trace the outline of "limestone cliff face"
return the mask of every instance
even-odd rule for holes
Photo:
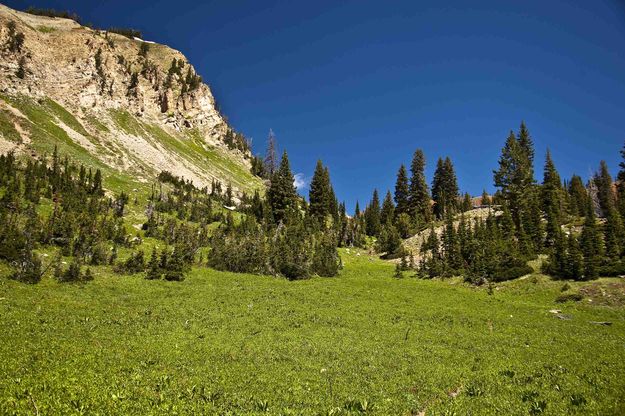
[[[249,174],[250,151],[244,137],[233,130],[218,110],[210,89],[200,78],[193,67],[181,53],[167,46],[81,26],[72,20],[31,15],[0,5],[0,109],[22,138],[17,141],[2,136],[2,149],[14,147],[18,150],[30,147],[36,150],[38,138],[29,133],[29,125],[38,122],[20,106],[37,106],[78,145],[107,165],[146,178],[162,170],[168,170],[192,180],[199,186],[209,185],[213,178],[232,185],[237,190],[249,190],[263,185]],[[10,48],[10,42],[18,33],[23,34],[23,42],[20,48]],[[64,110],[78,123],[67,121]]]

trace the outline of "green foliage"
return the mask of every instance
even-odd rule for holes
[[[410,206],[410,199],[408,178],[407,171],[404,165],[402,164],[399,169],[396,180],[394,197],[396,205],[395,211],[397,215],[404,213],[408,213]]]
[[[422,149],[415,150],[411,164],[411,178],[409,191],[410,195],[409,200],[409,211],[411,216],[415,221],[427,224],[432,218],[432,213],[429,190],[425,176],[425,156]]]
[[[434,213],[438,219],[444,219],[448,213],[453,214],[458,211],[458,201],[459,195],[457,181],[452,162],[448,156],[444,161],[439,157],[432,184],[432,198],[435,202],[434,207]]]
[[[91,267],[96,279],[87,285],[62,285],[45,276],[39,285],[24,285],[8,279],[0,279],[0,347],[4,377],[0,378],[0,414],[33,414],[35,402],[41,414],[71,414],[80,412],[106,414],[177,413],[184,414],[259,414],[266,408],[268,414],[344,414],[402,415],[426,411],[433,414],[528,414],[534,403],[546,403],[545,415],[619,414],[625,368],[621,352],[623,335],[622,307],[597,307],[588,302],[554,304],[563,283],[541,278],[539,285],[526,280],[498,283],[489,297],[486,288],[475,288],[458,282],[404,278],[393,279],[394,264],[369,258],[365,251],[341,249],[344,266],[339,279],[316,278],[295,282],[269,277],[221,272],[195,267],[181,284],[113,275],[103,266]],[[562,320],[547,312],[557,306],[574,319]],[[571,292],[581,292],[587,283],[571,282]],[[588,321],[611,321],[611,327],[592,325]]]
[[[24,12],[34,15],[51,17],[60,18],[64,18],[73,20],[81,25],[81,20],[80,16],[73,12],[67,11],[61,11],[50,8],[44,9],[45,8],[40,8],[29,6]]]
[[[285,151],[282,157],[279,169],[273,174],[267,194],[268,203],[275,222],[278,223],[285,220],[289,212],[297,209],[297,196],[294,184],[294,178],[291,171],[287,153]]]

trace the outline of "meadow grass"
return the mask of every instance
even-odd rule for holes
[[[106,267],[94,268],[95,280],[85,285],[59,284],[47,276],[40,284],[29,286],[0,277],[0,413],[5,414],[276,414],[361,414],[398,415],[421,414],[584,414],[623,414],[625,410],[625,327],[623,306],[596,306],[585,300],[578,303],[554,303],[563,285],[540,275],[500,284],[491,290],[469,286],[458,279],[445,280],[393,279],[393,265],[370,257],[363,251],[341,250],[345,266],[339,277],[290,282],[279,278],[219,272],[196,267],[183,282],[147,281],[140,276],[116,276]],[[570,283],[570,290],[578,290],[589,283]],[[594,321],[610,321],[612,326],[595,325]],[[549,310],[560,308],[562,320]]]

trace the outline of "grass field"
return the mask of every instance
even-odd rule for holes
[[[113,276],[107,268],[95,269],[96,280],[85,285],[58,284],[51,277],[32,287],[0,277],[0,414],[268,414],[283,415],[368,414],[391,415],[538,414],[625,415],[625,312],[618,298],[606,296],[604,288],[622,284],[622,279],[602,280],[595,283],[570,283],[573,291],[596,288],[582,293],[603,293],[603,297],[576,303],[554,303],[563,284],[539,275],[499,285],[492,290],[471,287],[458,280],[428,281],[411,278],[393,279],[393,265],[369,258],[365,252],[341,251],[346,266],[338,278],[290,282],[278,278],[231,274],[196,268],[184,282],[147,281],[138,276]],[[610,321],[611,326],[596,325],[591,321]],[[549,310],[561,308],[563,320]]]

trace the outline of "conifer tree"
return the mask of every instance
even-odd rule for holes
[[[408,212],[410,207],[409,198],[409,188],[407,171],[404,165],[402,164],[399,169],[397,175],[395,187],[395,200],[396,206],[395,211],[397,215]]]
[[[620,154],[622,159],[619,165],[619,171],[617,175],[617,185],[618,209],[622,217],[625,218],[625,146],[620,150]]]
[[[452,162],[448,156],[445,160],[438,158],[437,167],[434,176],[432,186],[432,196],[435,203],[434,208],[435,215],[440,219],[444,218],[448,212],[453,214],[457,211],[458,205],[458,188],[457,181]]]
[[[612,260],[617,260],[620,258],[623,251],[623,226],[621,218],[615,207],[610,208],[606,218],[606,222],[604,226],[605,255]]]
[[[380,207],[379,197],[377,189],[374,189],[371,202],[367,207],[365,212],[366,230],[367,235],[372,236],[378,236],[381,230]]]
[[[542,207],[547,219],[547,234],[545,243],[547,247],[553,246],[557,239],[561,239],[560,235],[560,226],[562,222],[563,191],[560,177],[556,169],[550,154],[549,150],[547,150],[544,169],[543,184],[541,189],[542,193]],[[564,248],[564,242],[560,243]]]
[[[279,168],[272,176],[269,188],[267,191],[267,197],[275,223],[278,223],[284,220],[289,210],[296,208],[297,200],[297,195],[294,183],[294,179],[286,151],[284,151]]]
[[[492,203],[491,197],[489,195],[484,188],[481,198],[481,205],[484,206],[490,206]]]
[[[329,179],[327,176],[327,172],[324,168],[321,160],[318,160],[316,166],[310,185],[309,196],[309,211],[311,216],[321,220],[325,218],[329,214],[330,208],[330,198]]]
[[[593,179],[595,185],[597,189],[597,193],[600,211],[605,219],[612,209],[616,207],[612,179],[607,166],[606,162],[602,160],[600,163],[600,169],[598,173],[596,173]]]
[[[265,172],[270,180],[278,167],[277,148],[277,144],[275,136],[273,130],[270,129],[268,139],[266,152],[264,162]]]
[[[573,175],[569,183],[568,189],[569,199],[569,213],[572,215],[581,217],[585,215],[585,211],[588,203],[588,194],[586,189],[583,184],[581,177],[577,175]]]
[[[472,208],[472,200],[470,195],[467,191],[463,196],[462,207],[461,211],[464,212],[470,211]]]
[[[396,208],[393,202],[393,198],[390,192],[391,191],[387,191],[385,198],[382,205],[380,216],[380,220],[382,225],[389,224],[393,222],[395,216],[395,212]]]
[[[432,218],[431,202],[430,195],[425,175],[425,157],[422,149],[417,149],[414,154],[411,165],[411,178],[409,192],[409,212],[412,218],[423,224],[428,223]]]
[[[581,280],[584,270],[584,261],[581,249],[580,248],[578,240],[572,232],[570,232],[568,238],[567,243],[566,272],[566,276],[575,280]]]
[[[601,253],[602,250],[600,237],[597,228],[594,209],[590,201],[587,205],[585,220],[581,236],[581,248],[583,256],[583,274],[584,280],[590,280],[598,277],[598,270]]]

